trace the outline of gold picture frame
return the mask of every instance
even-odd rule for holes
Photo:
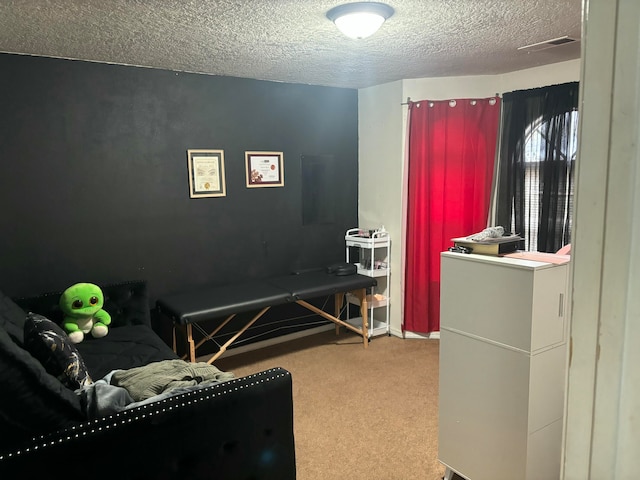
[[[284,186],[283,152],[245,151],[246,169],[246,188],[278,187]]]
[[[224,167],[224,150],[197,149],[187,149],[190,198],[219,197],[226,196],[225,174]]]

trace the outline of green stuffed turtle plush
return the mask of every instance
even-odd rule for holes
[[[104,296],[102,290],[97,285],[89,283],[77,283],[66,289],[61,296],[59,302],[60,307],[64,314],[62,326],[73,343],[79,343],[83,341],[85,335],[90,333],[93,337],[98,338],[105,337],[108,333],[108,326],[111,322],[111,317],[106,311],[102,309],[104,302]]]

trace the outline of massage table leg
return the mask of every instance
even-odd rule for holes
[[[339,295],[337,292],[334,296],[334,315],[337,319],[338,318],[340,317],[340,313],[342,309],[343,303],[343,295],[345,294],[340,293]],[[340,331],[340,325],[337,323],[335,323],[335,329],[336,335],[339,335]]]
[[[366,288],[351,292],[359,299],[360,303],[360,307],[362,322],[362,333],[364,345],[365,349],[368,345],[369,340],[368,335],[368,306],[366,298]]]
[[[243,333],[265,313],[271,308],[268,306],[263,309],[255,316],[240,330],[224,344],[220,347],[219,351],[208,360],[207,363],[211,364],[224,353],[229,345],[230,345]]]
[[[198,329],[205,336],[194,346],[196,351],[201,345],[207,341],[212,339],[215,334],[219,332],[226,324],[236,316],[236,314],[231,314],[213,330],[208,333],[201,327],[197,325]],[[193,362],[194,360],[190,360]]]
[[[368,347],[368,332],[367,307],[365,295],[366,289],[351,292],[360,299],[362,318],[362,328],[358,329],[350,324],[341,320],[335,316],[331,315],[309,303],[303,300],[297,300],[296,303],[323,317],[324,318],[333,322],[339,326],[343,326],[363,337],[363,343],[365,348]]]
[[[195,362],[196,357],[195,354],[195,344],[193,339],[192,328],[192,324],[190,323],[186,325],[187,338],[188,348],[188,352],[189,358],[192,363]]]
[[[172,330],[172,346],[174,353],[178,354],[177,353],[177,347],[176,330],[177,326],[178,325],[174,324]]]
[[[196,358],[195,353],[200,346],[206,341],[209,340],[229,322],[237,314],[233,314],[228,317],[210,333],[206,333],[203,329],[199,327],[199,330],[205,335],[195,346],[194,343],[191,323],[185,325],[188,348],[189,353],[180,357],[183,359],[189,358],[189,361],[193,363],[196,362]],[[177,349],[176,330],[179,325],[174,324],[173,331],[173,351],[177,354]]]

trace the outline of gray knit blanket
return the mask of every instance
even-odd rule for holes
[[[124,388],[128,391],[134,401],[138,402],[172,390],[203,384],[226,381],[235,378],[233,372],[222,372],[216,367],[204,362],[192,363],[181,360],[166,360],[126,370],[116,370],[111,377],[111,384]]]

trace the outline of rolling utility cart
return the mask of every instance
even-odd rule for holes
[[[346,263],[353,263],[357,252],[357,273],[363,275],[376,278],[378,283],[377,287],[372,287],[371,292],[367,295],[369,326],[368,333],[369,337],[390,333],[390,238],[389,234],[383,228],[379,230],[368,230],[357,228],[349,229],[345,234],[346,252]],[[356,326],[360,325],[361,317],[349,318],[349,310],[347,307],[347,322]],[[348,293],[346,297],[348,303],[360,306],[358,298]]]

